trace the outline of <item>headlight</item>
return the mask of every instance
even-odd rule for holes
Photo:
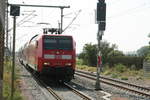
[[[67,66],[71,66],[73,64],[69,63],[64,64]]]
[[[47,66],[51,64],[48,62],[44,62],[43,66],[44,65]]]

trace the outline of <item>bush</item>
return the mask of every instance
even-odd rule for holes
[[[84,65],[77,65],[76,68],[82,70],[93,72],[96,72],[96,67],[92,67]]]
[[[83,65],[83,60],[81,59],[77,59],[76,64],[79,65]]]
[[[144,79],[140,76],[139,76],[135,79],[137,80],[141,80]]]
[[[111,72],[107,70],[102,74],[105,75],[110,75],[111,73]]]
[[[111,68],[107,65],[106,65],[102,67],[102,71],[101,69],[103,75],[110,75],[112,72],[112,68]]]
[[[114,73],[111,75],[111,78],[118,78],[118,74]]]
[[[113,66],[116,64],[119,64],[120,63],[128,67],[128,68],[132,68],[130,67],[134,65],[136,69],[142,69],[143,65],[143,62],[144,58],[142,57],[128,56],[119,56],[115,57],[110,57],[107,62],[111,68]]]
[[[114,66],[116,67],[115,68],[116,72],[122,73],[126,71],[127,71],[126,65],[125,67],[123,64],[118,64]]]

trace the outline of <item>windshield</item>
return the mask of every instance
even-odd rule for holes
[[[44,39],[44,49],[47,50],[55,49],[68,50],[72,50],[73,49],[72,42],[72,38],[68,36],[45,36]]]

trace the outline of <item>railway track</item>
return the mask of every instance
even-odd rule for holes
[[[148,88],[133,84],[118,80],[114,79],[101,76],[100,77],[100,81],[103,83],[113,86],[120,88],[125,90],[139,95],[142,96],[150,98],[150,89],[148,89]],[[95,81],[96,79],[96,75],[91,73],[82,71],[80,70],[76,70],[75,74],[79,76],[86,77],[87,78]]]
[[[44,87],[56,100],[65,100],[57,94],[54,90],[46,85],[43,81],[39,79],[40,78],[36,76],[34,72],[33,74],[33,70],[28,67],[27,67],[23,64],[22,64],[28,72],[30,72],[34,79],[39,85]]]
[[[37,78],[35,79],[40,82],[40,84],[46,88],[53,96],[56,100],[65,100],[65,98],[60,96],[59,93],[55,92],[56,91],[52,88],[49,87],[51,86],[48,86],[42,81],[35,76],[33,76]],[[63,84],[66,88],[70,89],[68,90],[71,91],[77,95],[78,96],[82,98],[81,100],[83,99],[84,100],[91,100],[93,99],[88,96],[82,93],[71,86],[69,84],[65,83]],[[70,100],[72,99],[71,97]]]
[[[65,100],[65,98],[60,96],[58,90],[57,92],[52,88],[50,86],[46,86],[48,85],[40,79],[39,80],[39,76],[38,78],[34,73],[33,75],[33,71],[28,67],[25,67],[32,75],[34,79],[39,85],[43,87],[57,100]],[[74,92],[73,93],[81,98],[81,100],[91,100],[93,99],[83,93],[74,88],[70,85],[67,83],[62,84],[65,86],[66,89],[67,87],[68,91]],[[70,100],[73,100],[71,97]]]
[[[88,96],[82,93],[71,86],[69,84],[65,83],[63,84],[73,92],[82,98],[84,99],[82,100],[91,100],[93,99]]]

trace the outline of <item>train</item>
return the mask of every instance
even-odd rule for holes
[[[19,56],[20,61],[27,66],[28,66],[34,70],[34,72],[39,73],[37,74],[50,77],[54,77],[58,80],[68,82],[73,79],[75,71],[76,61],[76,43],[72,36],[68,35],[63,35],[43,34],[41,35],[36,35],[31,38],[30,41],[25,44],[20,51]]]

